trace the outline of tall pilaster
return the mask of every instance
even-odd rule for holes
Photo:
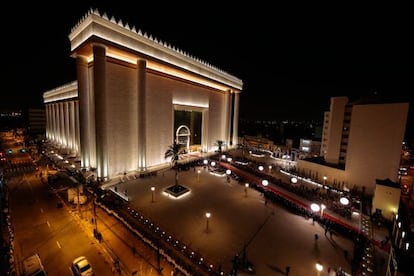
[[[60,135],[59,144],[59,148],[63,148],[65,144],[65,121],[64,108],[64,104],[63,102],[59,102],[59,122],[60,130],[59,137]]]
[[[69,103],[69,136],[70,134],[69,141],[69,148],[71,153],[74,153],[75,151],[75,142],[76,136],[75,123],[75,104],[74,100],[71,100]]]
[[[201,133],[202,137],[201,141],[202,147],[202,151],[207,152],[210,150],[210,144],[208,143],[209,139],[208,140],[209,136],[209,109],[207,108],[202,111],[202,128]]]
[[[70,148],[70,129],[69,110],[69,103],[70,102],[66,101],[63,103],[64,117],[64,138],[63,136],[65,152],[68,152]]]
[[[230,146],[231,142],[231,133],[232,121],[231,123],[232,117],[232,94],[229,90],[226,95],[226,118],[225,125],[226,123],[225,133],[226,141],[225,141],[228,146]]]
[[[81,56],[77,56],[76,58],[77,80],[78,87],[79,109],[79,148],[81,163],[81,168],[90,168],[91,164],[90,159],[91,159],[90,148],[90,135],[91,125],[90,107],[91,103],[89,87],[88,69],[88,65],[86,57]]]
[[[57,113],[58,103],[52,103],[52,111],[53,129],[53,143],[55,146],[58,142],[59,129],[58,126],[58,120]]]
[[[102,180],[108,180],[108,153],[107,136],[108,132],[107,113],[107,102],[108,98],[106,86],[106,50],[104,46],[97,44],[93,46],[94,63],[93,68],[94,98],[95,96],[95,120],[96,142],[96,152],[97,170],[98,178]]]
[[[80,131],[79,114],[79,101],[75,101],[74,106],[75,112],[74,110],[75,118],[75,150],[78,156],[79,156],[80,152]]]
[[[233,146],[237,145],[238,143],[238,134],[239,116],[239,106],[240,96],[240,92],[236,92],[232,94],[234,95],[233,107],[233,124],[232,137],[233,135],[232,142]]]
[[[47,140],[48,138],[51,142],[53,139],[53,130],[54,132],[53,125],[53,106],[50,102],[48,105],[47,103],[48,117],[48,133]]]
[[[137,60],[137,76],[138,110],[138,141],[138,162],[139,170],[142,171],[146,170],[146,61],[141,59]]]
[[[50,116],[49,112],[50,108],[49,110],[50,105],[49,104],[45,104],[45,109],[46,125],[46,139],[49,139],[50,141]]]

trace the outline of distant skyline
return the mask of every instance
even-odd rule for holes
[[[389,5],[383,6],[376,5],[367,7],[319,6],[313,4],[309,6],[254,3],[227,6],[219,2],[210,1],[195,7],[175,3],[147,3],[143,6],[126,1],[72,1],[50,5],[45,3],[11,4],[12,20],[3,18],[5,49],[3,58],[3,90],[9,99],[0,101],[2,107],[42,106],[44,92],[76,80],[76,61],[70,57],[70,48],[68,36],[73,26],[92,8],[139,29],[241,79],[244,84],[240,100],[240,118],[261,119],[322,119],[324,110],[328,110],[331,96],[348,96],[352,98],[374,93],[381,95],[388,99],[414,103],[412,74],[413,46],[409,35],[412,30],[408,8]],[[413,113],[411,105],[410,117],[414,117]]]

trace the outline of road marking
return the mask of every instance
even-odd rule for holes
[[[59,241],[56,241],[58,247],[61,249],[61,245],[60,245]]]

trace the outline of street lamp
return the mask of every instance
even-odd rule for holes
[[[227,182],[231,182],[230,181],[231,170],[229,169],[226,170],[227,178]]]
[[[296,177],[292,177],[291,179],[291,183],[294,184],[296,184],[298,180]]]
[[[315,212],[319,212],[321,209],[320,205],[316,204],[317,203],[312,203],[310,206],[312,211]]]
[[[210,212],[206,212],[205,214],[206,218],[206,232],[210,231],[209,230],[209,218],[211,217],[211,213]]]
[[[269,183],[268,180],[262,180],[262,185],[266,187],[266,185],[267,187]]]
[[[261,165],[258,167],[259,171],[263,171],[264,169],[265,168]]]
[[[199,184],[199,176],[201,172],[200,170],[197,170],[197,181]]]
[[[245,183],[245,190],[244,188],[245,193],[245,197],[247,197],[247,190],[249,186],[249,183]]]
[[[94,232],[95,234],[98,230],[97,221],[96,204],[96,197],[94,197],[93,202],[93,216]]]
[[[151,201],[153,204],[154,200],[154,195],[155,187],[153,186],[151,187],[152,197],[152,201]]]
[[[362,200],[360,199],[358,200],[359,204],[359,223],[358,223],[360,235],[362,231]]]
[[[349,199],[345,197],[341,197],[340,199],[340,203],[345,206],[347,206],[349,203]]]
[[[360,234],[362,230],[361,223],[362,225],[362,202],[363,201],[359,200],[355,202],[359,202],[359,213],[358,228]],[[340,198],[340,203],[345,206],[348,206],[350,202],[348,198],[343,196],[343,197]]]
[[[100,243],[102,239],[102,235],[98,230],[97,218],[96,207],[96,203],[97,201],[96,194],[94,195],[93,204],[93,213],[94,219],[93,217],[94,228],[93,230],[94,236]],[[104,198],[105,196],[105,194],[101,195],[101,198]]]
[[[323,218],[323,212],[326,207],[324,204],[321,204],[320,208],[321,206],[320,210],[321,208],[321,218]]]
[[[317,275],[319,276],[321,271],[323,271],[323,265],[318,261],[315,265],[315,267],[317,271]]]
[[[323,176],[324,184],[325,185],[326,185],[327,177],[328,176]]]
[[[315,213],[319,212],[321,209],[320,205],[315,203],[312,203],[310,206],[311,210]],[[312,224],[314,224],[315,218],[314,214],[313,216],[312,214]]]

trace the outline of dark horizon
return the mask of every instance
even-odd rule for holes
[[[404,15],[403,7],[358,5],[358,9],[345,7],[325,6],[321,9],[313,5],[309,7],[293,5],[239,4],[235,6],[215,5],[214,1],[200,8],[184,7],[171,2],[162,6],[147,3],[138,9],[132,9],[129,2],[83,1],[73,1],[66,3],[53,4],[29,3],[22,8],[14,1],[10,9],[20,16],[14,20],[20,25],[10,24],[9,19],[3,18],[7,40],[4,59],[4,85],[7,89],[7,100],[1,100],[0,108],[43,107],[43,93],[76,80],[76,66],[74,58],[70,57],[70,45],[68,36],[71,30],[91,8],[132,26],[242,80],[243,84],[240,100],[240,118],[266,120],[302,120],[323,118],[323,114],[329,107],[331,97],[336,96],[360,97],[375,92],[389,99],[410,102],[409,125],[413,130],[414,104],[412,73],[407,69],[411,67],[412,54],[408,34],[410,30],[409,17]]]

